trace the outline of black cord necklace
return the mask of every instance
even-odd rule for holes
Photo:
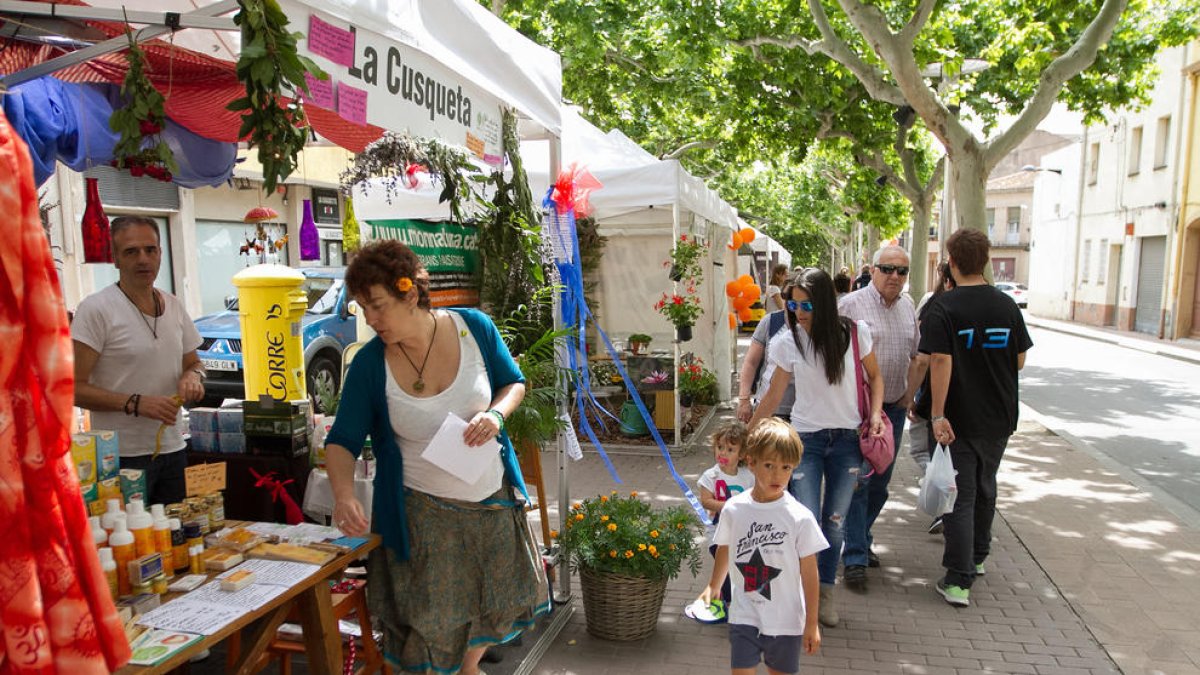
[[[157,332],[157,325],[158,319],[162,312],[157,292],[151,289],[154,306],[154,320],[153,325],[146,319],[144,314],[131,297],[123,288],[118,280],[116,284],[118,288],[134,307],[136,312],[146,326],[151,332],[156,341],[158,337]]]
[[[438,324],[436,316],[431,312],[434,323],[433,331],[430,343],[422,362],[421,366],[417,367],[400,342],[395,343],[399,348],[406,359],[417,373],[417,377],[412,386],[413,390],[418,393],[423,391],[425,384],[423,380],[423,372],[426,366],[436,339]]]

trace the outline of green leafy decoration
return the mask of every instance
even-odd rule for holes
[[[132,30],[127,29],[126,33],[129,44],[125,54],[128,68],[120,90],[126,101],[125,105],[113,112],[109,120],[110,128],[121,135],[114,147],[112,165],[120,169],[128,169],[133,176],[145,175],[165,181],[171,181],[173,173],[178,171],[178,165],[168,144],[160,137],[166,123],[164,107],[164,98],[152,84],[148,74],[145,54],[136,40]],[[144,140],[151,137],[159,137],[153,144],[143,148]]]
[[[248,147],[258,149],[257,157],[262,167],[264,192],[273,193],[278,183],[286,179],[297,167],[298,157],[308,138],[307,122],[298,92],[308,93],[305,73],[323,80],[329,77],[314,62],[298,54],[297,42],[304,35],[287,31],[288,19],[275,0],[239,0],[240,11],[234,16],[234,22],[240,27],[242,48],[236,66],[236,76],[245,84],[246,96],[233,101],[226,108],[232,111],[243,112],[238,137],[247,139]]]

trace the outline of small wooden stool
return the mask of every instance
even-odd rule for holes
[[[363,663],[354,671],[355,675],[364,675],[377,672],[387,675],[391,675],[392,671],[385,661],[373,633],[365,595],[366,582],[362,580],[351,580],[355,587],[347,593],[334,593],[332,597],[334,619],[338,621],[356,614],[362,635],[356,659]],[[260,672],[274,659],[280,659],[280,675],[291,675],[291,654],[306,652],[304,642],[276,636],[261,659],[253,668],[253,672]],[[236,633],[228,639],[229,651],[229,668],[235,663],[240,650],[240,633]],[[287,621],[299,621],[298,615],[294,611]]]

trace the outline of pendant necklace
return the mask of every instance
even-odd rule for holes
[[[423,373],[435,342],[438,325],[436,316],[431,312],[434,322],[433,332],[430,343],[419,369],[409,356],[403,346],[400,342],[395,343],[417,374],[417,377],[412,386],[413,390],[418,393],[423,391],[425,387],[423,379]]]
[[[120,282],[117,282],[117,287],[127,299],[134,307],[138,315],[146,326],[151,332],[156,341],[158,337],[157,332],[157,324],[159,316],[162,311],[157,293],[152,288],[152,295],[154,306],[154,321],[152,326],[150,322],[146,320],[145,315],[125,290],[121,287]]]

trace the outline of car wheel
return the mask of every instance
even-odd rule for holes
[[[317,395],[318,389],[318,382],[325,386],[330,386],[335,394],[340,393],[340,369],[330,358],[323,356],[316,356],[307,368],[307,385],[309,396],[313,403],[313,410],[320,415],[326,413],[325,407]]]

